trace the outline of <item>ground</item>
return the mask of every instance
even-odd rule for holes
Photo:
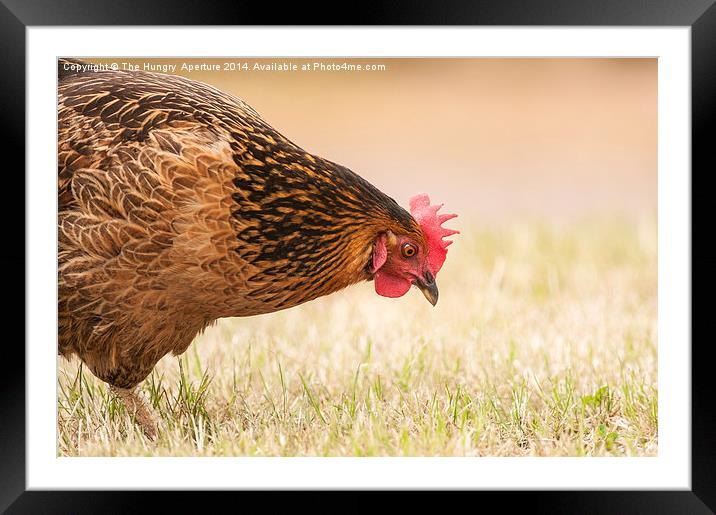
[[[558,223],[532,221],[488,226],[457,219],[462,234],[458,236],[438,277],[440,300],[434,309],[415,288],[399,300],[376,296],[369,282],[287,311],[251,318],[223,319],[199,337],[182,357],[166,356],[142,387],[162,418],[158,441],[147,441],[106,387],[77,362],[58,358],[58,454],[62,456],[439,456],[652,456],[657,454],[657,232],[654,217],[636,220],[603,217]]]

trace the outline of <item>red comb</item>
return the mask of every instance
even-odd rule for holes
[[[451,240],[442,240],[446,237],[460,232],[442,227],[443,223],[457,216],[456,214],[444,214],[438,215],[437,212],[444,205],[430,205],[430,200],[427,194],[420,194],[411,198],[409,202],[411,214],[420,225],[427,240],[428,264],[431,272],[435,277],[442,266],[446,258],[447,248],[452,242]]]

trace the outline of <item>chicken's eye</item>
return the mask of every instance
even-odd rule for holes
[[[403,257],[409,258],[415,256],[417,252],[417,249],[413,244],[407,243],[402,246],[402,253]]]

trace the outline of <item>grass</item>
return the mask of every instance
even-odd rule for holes
[[[440,302],[433,309],[416,289],[400,299],[378,298],[369,282],[290,310],[251,318],[223,319],[199,337],[182,357],[165,356],[142,387],[163,421],[157,442],[147,441],[106,387],[77,362],[58,358],[58,454],[64,456],[418,456],[656,456],[658,433],[657,349],[657,278],[656,223],[652,220],[598,219],[559,225],[535,222],[492,228],[461,223],[461,231],[439,276]]]

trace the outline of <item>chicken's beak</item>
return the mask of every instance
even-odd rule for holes
[[[439,294],[438,288],[436,284],[435,279],[430,272],[425,272],[424,277],[422,278],[417,278],[414,283],[422,292],[428,301],[434,306],[435,306],[438,300]]]

